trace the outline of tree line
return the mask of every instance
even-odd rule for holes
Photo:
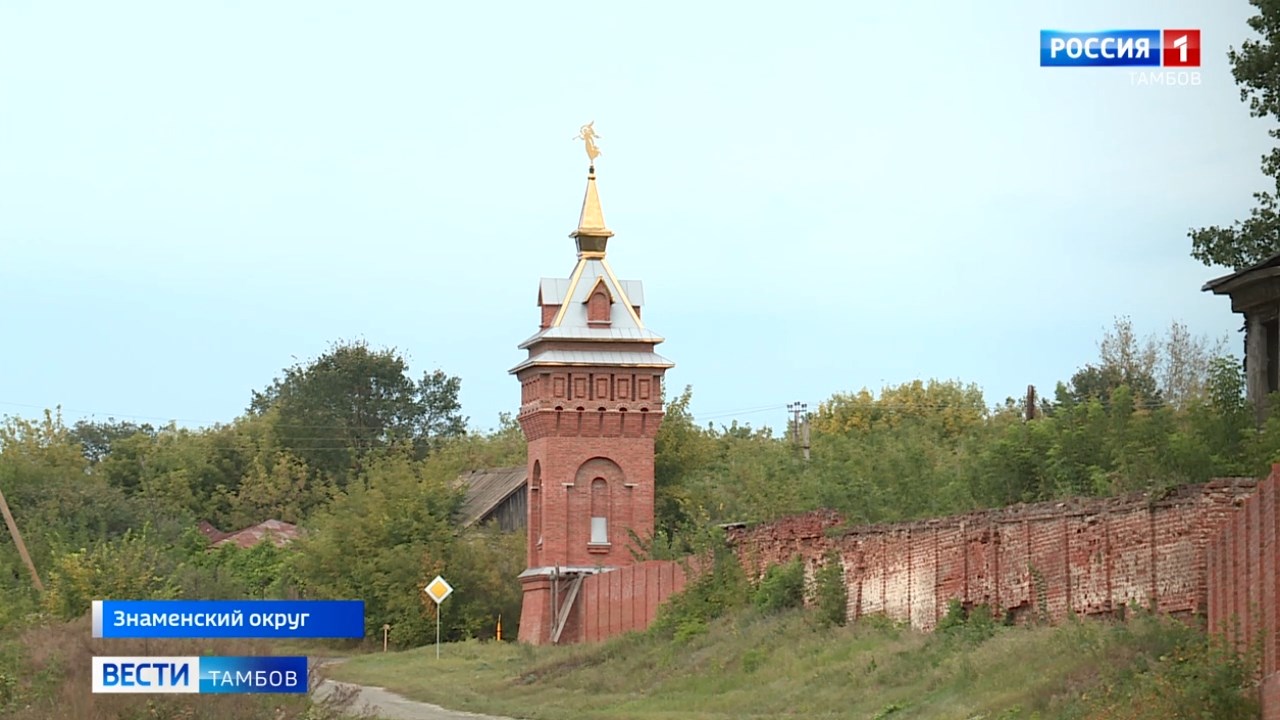
[[[525,537],[488,528],[460,528],[457,518],[465,492],[456,480],[466,470],[524,464],[524,437],[510,415],[488,433],[469,433],[458,399],[460,379],[436,370],[415,378],[398,351],[340,342],[317,359],[293,366],[251,398],[244,415],[227,424],[198,429],[107,421],[65,422],[55,410],[35,419],[10,417],[0,424],[0,482],[49,591],[36,593],[9,537],[0,544],[0,625],[80,617],[95,597],[349,597],[365,599],[371,638],[387,623],[398,646],[418,645],[434,637],[434,615],[420,585],[440,572],[457,588],[441,630],[449,639],[491,635],[500,615],[510,638],[518,620]],[[700,546],[720,523],[764,521],[821,507],[837,509],[852,523],[902,520],[1061,497],[1153,491],[1221,476],[1263,475],[1280,448],[1280,415],[1258,430],[1245,403],[1240,362],[1222,348],[1176,323],[1160,337],[1140,338],[1123,318],[1101,340],[1097,357],[1028,409],[1025,397],[989,407],[979,387],[957,381],[915,381],[879,390],[834,394],[810,416],[812,456],[807,462],[788,433],[742,424],[700,425],[690,412],[691,388],[670,399],[656,443],[657,533],[648,550],[656,556],[680,555]],[[306,534],[288,547],[210,548],[197,523],[206,519],[222,530],[237,530],[271,518],[298,524]]]
[[[470,436],[458,400],[460,379],[436,370],[414,378],[398,351],[339,341],[318,359],[290,367],[262,391],[253,393],[244,415],[229,423],[199,429],[111,420],[66,422],[56,410],[37,418],[6,417],[0,425],[0,483],[48,592],[37,594],[7,532],[0,542],[0,628],[81,617],[95,598],[300,598],[364,598],[371,637],[387,622],[397,645],[413,645],[434,636],[434,619],[420,586],[443,570],[458,589],[443,620],[445,638],[492,635],[499,614],[513,624],[519,611],[519,590],[513,579],[524,567],[523,539],[484,528],[461,529],[455,521],[465,494],[456,479],[467,468],[523,463],[524,445],[517,425],[507,417],[494,432]],[[270,518],[300,525],[304,537],[283,549],[266,542],[248,550],[226,545],[215,550],[197,527],[202,519],[225,531],[241,530]]]

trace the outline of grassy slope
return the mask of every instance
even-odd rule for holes
[[[358,657],[333,672],[338,679],[386,687],[407,696],[453,708],[516,717],[564,720],[576,718],[710,719],[778,716],[957,720],[1019,718],[1051,719],[1172,717],[1187,698],[1171,696],[1160,682],[1175,677],[1165,665],[1193,662],[1177,646],[1194,640],[1196,634],[1169,621],[1145,618],[1125,624],[1076,623],[1060,628],[997,628],[989,640],[972,634],[925,636],[900,628],[869,624],[820,630],[801,612],[766,617],[749,612],[713,623],[708,634],[681,641],[633,635],[596,646],[538,648],[489,643],[446,644],[438,661],[433,648]]]
[[[331,643],[311,641],[278,642],[267,640],[168,640],[92,639],[89,617],[76,621],[15,630],[0,629],[0,717],[4,720],[298,720],[335,720],[351,709],[341,696],[322,704],[312,704],[302,695],[91,694],[91,657],[96,656],[166,655],[306,655],[316,657],[345,654],[349,648],[333,648]]]

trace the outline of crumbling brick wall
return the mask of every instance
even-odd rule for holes
[[[1216,529],[1231,515],[1236,504],[1254,492],[1255,479],[1229,479],[1181,488],[1159,497],[1137,494],[1113,498],[1088,498],[1016,506],[918,522],[844,528],[837,513],[822,511],[787,518],[763,526],[730,528],[730,538],[748,571],[760,577],[768,566],[801,556],[810,575],[832,550],[842,564],[849,599],[848,618],[880,613],[927,631],[935,627],[953,599],[968,605],[987,604],[1000,615],[1058,621],[1070,615],[1112,614],[1133,603],[1172,614],[1205,613],[1208,600],[1206,548]]]
[[[880,613],[923,630],[934,629],[953,599],[972,606],[984,603],[1005,617],[1059,621],[1073,613],[1086,616],[1116,613],[1133,603],[1165,613],[1207,615],[1211,631],[1222,632],[1238,621],[1244,638],[1264,638],[1262,695],[1265,720],[1280,720],[1280,675],[1277,671],[1280,581],[1280,468],[1278,464],[1268,480],[1228,479],[1178,489],[1159,496],[1136,494],[1112,498],[1083,498],[1010,507],[917,522],[848,527],[834,511],[817,511],[754,527],[730,526],[728,536],[747,571],[760,578],[768,567],[800,556],[810,577],[831,553],[841,564],[848,593],[848,618]],[[651,561],[585,578],[560,642],[595,641],[650,626],[660,603],[686,585],[685,562]]]

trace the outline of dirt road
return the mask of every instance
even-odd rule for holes
[[[359,713],[367,710],[375,713],[380,720],[508,720],[512,719],[450,710],[432,704],[411,700],[380,687],[337,682],[332,680],[325,680],[312,693],[317,700],[321,700],[339,691],[344,697],[353,692],[357,693],[354,702],[350,707],[350,712]],[[346,658],[327,658],[319,661],[320,666],[342,663]]]
[[[438,706],[408,699],[379,687],[356,685],[325,680],[315,691],[316,699],[321,699],[342,687],[358,689],[358,697],[350,709],[356,713],[367,709],[377,714],[381,720],[511,720],[507,719],[450,710]]]

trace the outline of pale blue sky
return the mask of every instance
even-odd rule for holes
[[[4,2],[0,11],[0,412],[27,416],[61,403],[66,414],[201,425],[233,419],[285,365],[321,354],[332,340],[360,337],[407,352],[416,374],[437,367],[462,377],[464,410],[481,429],[518,405],[517,344],[537,329],[537,278],[569,273],[586,163],[575,130],[592,119],[600,135],[599,183],[617,273],[645,283],[647,324],[665,336],[672,390],[692,383],[699,418],[780,425],[788,401],[818,402],[837,392],[932,377],[978,382],[993,403],[1035,384],[1045,392],[1096,356],[1096,342],[1116,314],[1130,314],[1141,332],[1160,330],[1175,318],[1239,346],[1228,301],[1198,291],[1218,273],[1189,258],[1188,228],[1243,218],[1264,180],[1257,168],[1270,123],[1248,117],[1224,54],[1248,35],[1244,0],[938,3],[681,3],[187,2]],[[1200,87],[1133,86],[1127,68],[1039,68],[1039,30],[1201,27],[1204,63]]]

